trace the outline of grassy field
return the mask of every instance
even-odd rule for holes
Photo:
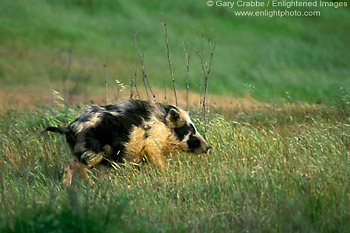
[[[62,187],[61,179],[63,166],[70,154],[62,136],[50,134],[44,137],[38,137],[37,131],[45,125],[63,125],[75,118],[80,107],[67,108],[60,104],[50,107],[43,106],[34,110],[10,110],[0,116],[0,151],[2,158],[0,162],[0,232],[225,232],[349,232],[350,154],[349,108],[287,104],[263,107],[224,114],[225,118],[220,115],[213,115],[209,123],[206,136],[213,149],[208,155],[197,156],[184,154],[170,156],[167,161],[167,168],[161,176],[156,170],[146,166],[139,172],[127,166],[121,169],[93,170],[95,185],[77,180],[73,187]],[[196,121],[199,131],[204,132],[203,124]]]
[[[349,37],[350,16],[348,8],[322,8],[320,17],[290,17],[286,18],[236,17],[230,8],[208,7],[206,1],[193,0],[178,2],[148,0],[114,1],[100,0],[4,0],[0,5],[0,232],[251,232],[350,232],[350,68]],[[168,159],[164,174],[147,165],[138,172],[128,165],[118,169],[95,168],[92,173],[95,184],[76,179],[72,187],[63,187],[62,182],[63,167],[71,154],[63,136],[50,134],[41,137],[36,134],[44,126],[65,125],[76,118],[85,102],[105,103],[105,80],[107,76],[111,103],[115,98],[117,78],[128,87],[120,96],[129,97],[131,69],[136,70],[138,85],[145,98],[141,77],[140,62],[134,47],[134,34],[139,29],[139,47],[144,56],[148,76],[160,102],[164,101],[163,82],[170,88],[171,82],[161,22],[162,15],[167,21],[170,50],[178,92],[180,106],[185,107],[185,92],[186,66],[183,44],[184,40],[190,54],[190,104],[191,116],[200,132],[205,133],[205,125],[198,118],[199,86],[201,75],[201,63],[197,53],[202,51],[201,38],[204,34],[203,48],[208,59],[208,37],[216,46],[209,84],[209,98],[210,115],[205,137],[213,148],[208,155],[173,154]],[[175,103],[170,89],[166,89],[168,102]],[[64,94],[69,103],[65,105],[61,96],[52,89]]]
[[[207,6],[206,1],[192,0],[181,2],[151,0],[146,2],[141,0],[122,1],[92,0],[13,0],[8,0],[0,2],[0,76],[1,86],[14,89],[19,85],[41,88],[36,94],[41,93],[50,94],[50,88],[63,92],[63,78],[67,71],[69,63],[69,50],[72,49],[72,60],[68,80],[68,89],[74,94],[89,92],[92,96],[101,92],[104,85],[105,71],[103,64],[107,64],[108,79],[111,85],[118,79],[129,85],[132,65],[138,72],[141,85],[140,65],[134,46],[134,33],[139,29],[139,48],[145,55],[145,62],[149,78],[152,84],[162,88],[164,80],[170,88],[171,82],[166,54],[164,37],[161,25],[161,16],[167,21],[170,51],[178,88],[185,88],[186,66],[183,47],[183,40],[191,52],[190,65],[190,86],[193,91],[198,91],[201,74],[200,60],[197,53],[201,51],[201,35],[206,39],[212,35],[212,41],[216,43],[211,79],[210,91],[217,94],[223,94],[241,97],[248,93],[256,98],[267,101],[290,96],[292,101],[321,102],[333,105],[339,86],[346,87],[350,86],[349,71],[349,36],[350,16],[348,8],[315,8],[321,12],[321,17],[273,17],[238,17],[233,14],[233,9]],[[204,47],[207,52],[207,44],[205,40]],[[303,8],[298,10],[311,10]]]

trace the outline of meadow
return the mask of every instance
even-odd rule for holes
[[[40,138],[36,133],[45,125],[64,125],[76,117],[79,106],[68,108],[60,102],[53,106],[43,106],[34,110],[11,110],[2,114],[0,119],[1,139],[0,151],[1,155],[0,195],[1,205],[0,226],[1,232],[217,232],[348,232],[350,228],[349,218],[350,164],[350,136],[349,109],[337,107],[285,104],[226,113],[226,119],[221,115],[212,115],[208,124],[206,136],[213,149],[209,154],[199,156],[183,154],[174,154],[167,159],[167,167],[161,175],[156,169],[145,165],[139,172],[127,164],[123,167],[106,170],[93,169],[94,184],[77,179],[72,187],[64,187],[61,180],[64,164],[71,155],[63,136],[51,134]],[[195,122],[201,132],[204,132],[204,125],[197,120]]]
[[[134,35],[139,30],[139,48],[144,57],[149,79],[152,84],[162,88],[164,82],[169,88],[171,84],[163,32],[161,25],[161,18],[167,23],[170,51],[178,88],[186,88],[186,65],[183,45],[184,41],[190,56],[190,89],[198,93],[201,74],[201,66],[198,54],[202,49],[202,35],[205,41],[204,48],[207,53],[206,41],[209,37],[216,46],[212,68],[210,92],[243,98],[247,93],[260,100],[269,101],[290,96],[292,101],[301,101],[311,103],[335,104],[338,87],[350,87],[349,70],[349,51],[350,25],[350,17],[348,8],[316,8],[323,14],[319,17],[273,17],[235,17],[231,8],[215,7],[208,7],[206,1],[192,0],[181,2],[151,0],[146,2],[141,0],[122,1],[94,0],[20,0],[8,1],[1,1],[0,18],[0,67],[1,87],[4,91],[13,90],[34,95],[49,96],[52,89],[63,92],[63,80],[68,71],[67,92],[74,94],[89,94],[90,98],[104,91],[104,82],[106,69],[109,83],[113,85],[117,79],[126,84],[130,84],[131,69],[136,70],[141,84],[140,61],[135,50]]]
[[[209,8],[204,1],[191,0],[184,2],[162,1],[52,0],[16,0],[0,2],[0,232],[222,232],[350,232],[350,87],[349,46],[349,9],[322,8],[322,18],[242,18],[233,16],[229,8]],[[94,168],[91,172],[94,184],[77,178],[71,187],[62,186],[63,167],[71,155],[64,137],[54,134],[38,135],[38,131],[47,125],[64,126],[76,118],[86,103],[104,104],[109,90],[110,102],[130,95],[130,77],[136,74],[142,98],[146,99],[143,86],[141,64],[134,43],[135,31],[139,32],[138,43],[145,62],[149,80],[160,102],[174,102],[161,22],[166,18],[169,40],[169,45],[181,107],[185,107],[186,65],[183,43],[190,53],[190,113],[198,130],[205,135],[213,149],[207,155],[173,154],[166,159],[166,169],[162,172],[147,164],[136,171],[130,164],[110,169]],[[203,48],[205,59],[209,58],[208,37],[216,46],[209,82],[208,107],[210,111],[206,123],[199,117],[199,85],[202,75],[200,53]]]

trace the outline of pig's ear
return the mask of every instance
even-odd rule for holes
[[[175,108],[170,108],[168,112],[167,111],[166,119],[166,123],[167,123],[169,127],[174,128],[180,126],[184,124],[184,120],[181,116],[181,113]]]

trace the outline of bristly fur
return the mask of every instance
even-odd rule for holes
[[[113,105],[101,106],[93,105],[87,106],[80,116],[66,127],[47,127],[40,132],[48,131],[55,132],[66,135],[66,139],[73,153],[73,158],[66,164],[64,182],[69,185],[73,175],[77,172],[87,177],[86,168],[90,168],[98,164],[108,164],[108,161],[140,163],[145,159],[164,168],[164,156],[175,151],[185,151],[198,154],[207,152],[211,148],[196,130],[191,120],[185,111],[177,107],[170,105],[163,105],[159,103],[137,100],[128,100]]]

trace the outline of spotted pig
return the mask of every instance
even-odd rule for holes
[[[88,169],[98,164],[104,164],[108,165],[111,161],[119,163],[126,161],[139,164],[143,161],[149,161],[163,169],[164,165],[164,157],[168,154],[176,151],[183,152],[190,152],[196,154],[207,153],[211,148],[196,129],[188,114],[182,109],[172,105],[164,105],[159,103],[139,100],[130,99],[116,104],[104,106],[93,105],[87,106],[81,115],[66,127],[48,127],[42,130],[42,132],[48,131],[60,133],[65,135],[68,144],[72,150],[73,156],[66,164],[63,178],[66,185],[70,185],[72,181],[72,177],[77,173],[85,177],[89,177],[86,169]]]

